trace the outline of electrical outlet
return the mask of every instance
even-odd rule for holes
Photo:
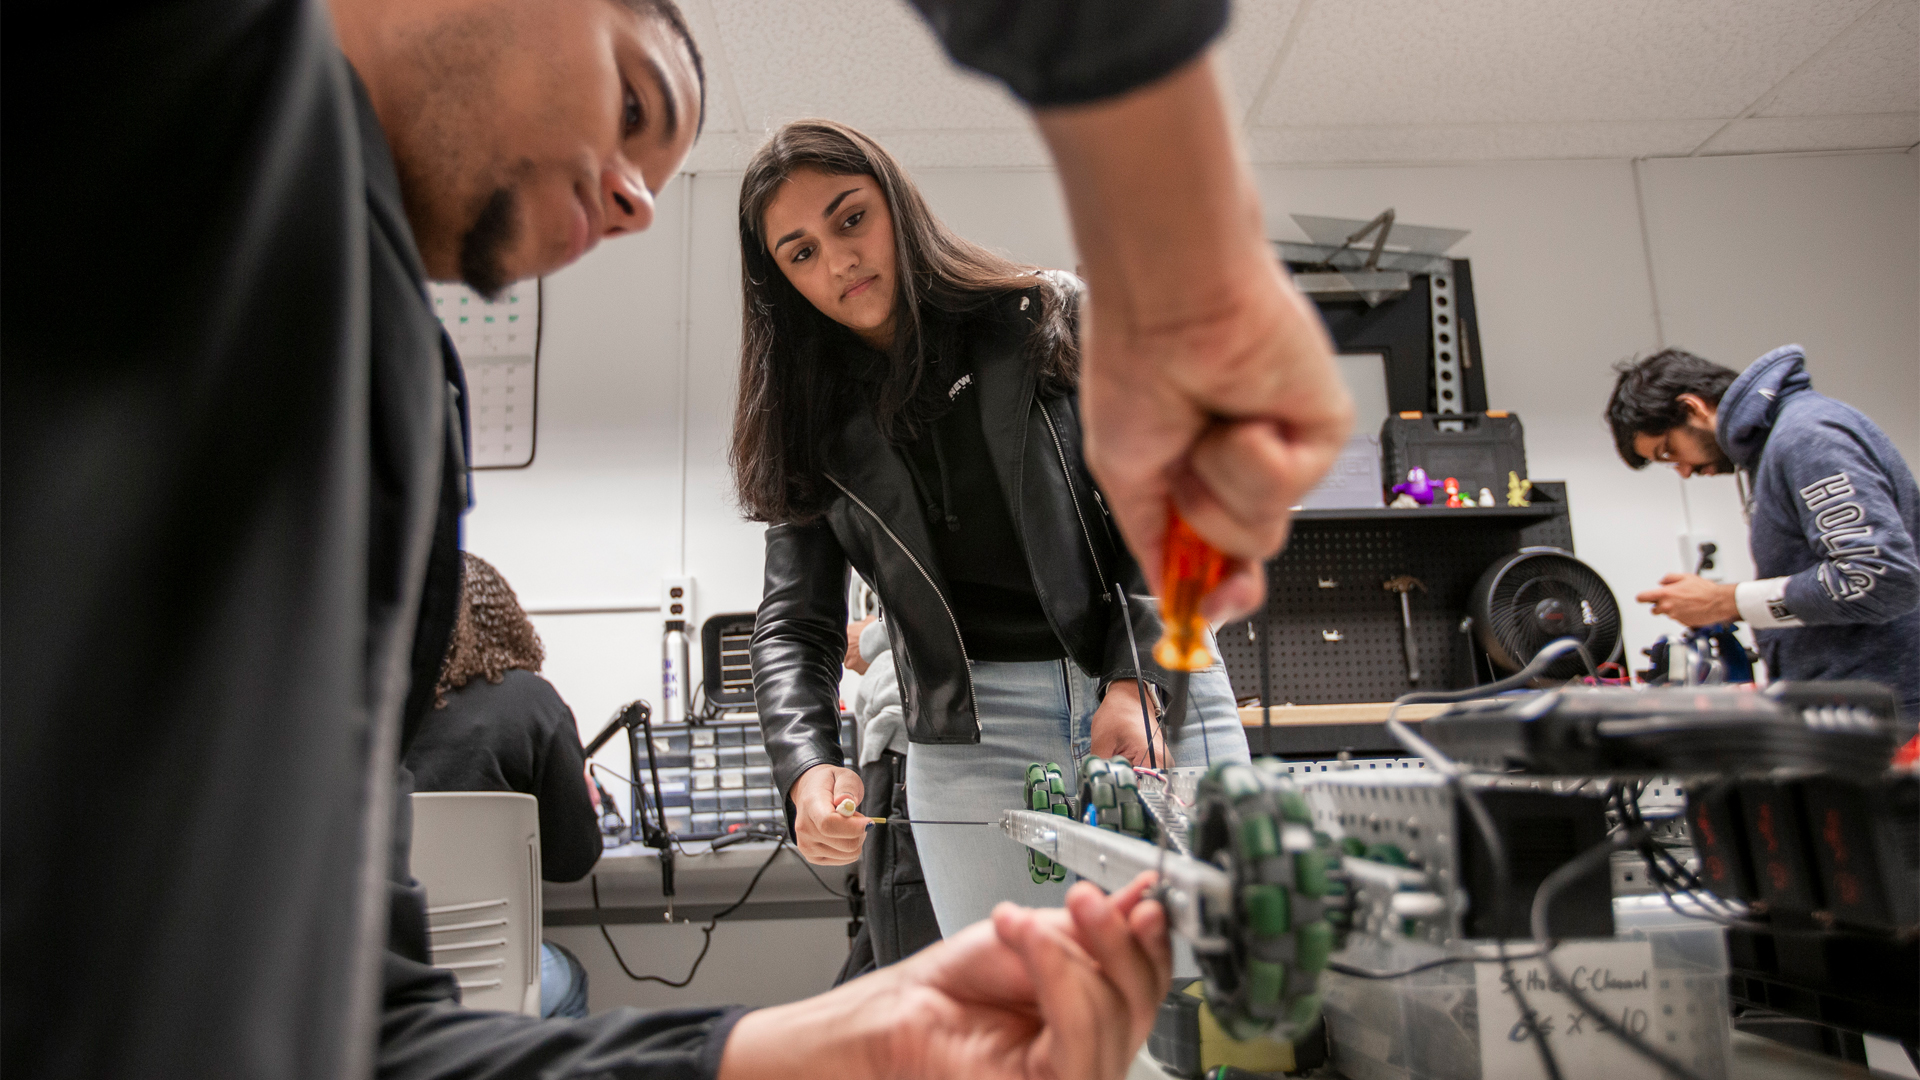
[[[663,621],[682,621],[690,631],[695,624],[695,581],[689,576],[662,578],[661,610]]]
[[[1697,573],[1710,580],[1719,581],[1725,576],[1717,569],[1725,557],[1720,550],[1716,535],[1712,530],[1695,530],[1690,531],[1682,530],[1679,534],[1680,571],[1684,573]]]

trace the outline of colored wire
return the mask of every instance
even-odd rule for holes
[[[1397,718],[1398,711],[1407,704],[1456,702],[1488,697],[1526,686],[1560,656],[1577,648],[1585,655],[1584,646],[1574,638],[1561,638],[1543,647],[1521,671],[1490,684],[1458,691],[1422,691],[1400,696],[1390,710],[1384,725],[1392,736],[1445,778],[1460,804],[1466,807],[1486,847],[1494,881],[1491,912],[1498,961],[1501,965],[1503,982],[1513,993],[1529,1035],[1537,1049],[1549,1080],[1562,1080],[1558,1062],[1541,1029],[1537,1013],[1514,978],[1503,929],[1511,900],[1508,856],[1496,826],[1477,793],[1464,781],[1467,771]]]
[[[1451,965],[1463,963],[1500,963],[1499,957],[1458,956],[1438,959],[1426,962],[1399,971],[1383,972],[1361,968],[1338,961],[1329,961],[1328,969],[1356,978],[1375,980],[1392,980]],[[1542,954],[1537,951],[1529,953],[1511,954],[1507,957],[1508,962],[1515,960],[1529,960],[1539,958]]]
[[[828,893],[841,900],[849,900],[850,896],[833,888],[822,879],[810,862],[801,855],[800,860],[803,866],[820,886]],[[783,835],[777,844],[775,854],[778,855],[779,845],[787,842]]]
[[[588,764],[590,768],[603,772],[624,783],[633,786],[634,780],[596,761],[589,761]]]
[[[1122,586],[1117,580],[1113,585],[1116,599],[1121,605],[1121,613],[1128,637],[1130,650],[1134,663],[1136,682],[1147,745],[1148,767],[1159,768],[1155,749],[1154,726],[1147,702],[1149,684],[1144,679],[1136,636],[1131,615],[1131,607]]]
[[[1539,1023],[1538,1014],[1526,997],[1513,973],[1505,935],[1505,922],[1510,903],[1510,862],[1496,826],[1479,797],[1465,782],[1461,774],[1444,772],[1458,797],[1467,808],[1486,845],[1495,880],[1492,915],[1497,959],[1501,967],[1503,984],[1511,989],[1529,1034],[1535,1044],[1549,1080],[1563,1080],[1557,1060]]]
[[[1645,830],[1645,839],[1635,846],[1646,865],[1649,879],[1659,890],[1668,907],[1682,917],[1713,922],[1730,927],[1765,929],[1764,925],[1747,919],[1727,901],[1713,893],[1696,875],[1654,839],[1639,809],[1638,800],[1647,783],[1641,782],[1613,786],[1609,793],[1609,805],[1620,821],[1620,828],[1626,831]],[[1698,910],[1688,911],[1675,900],[1676,893],[1692,901]]]
[[[1263,583],[1269,586],[1269,596],[1259,612],[1258,649],[1263,748],[1265,754],[1272,755],[1271,714],[1272,699],[1270,642],[1269,637],[1271,622],[1271,582],[1263,580],[1268,576],[1267,564],[1262,564]]]
[[[691,984],[710,949],[713,932],[719,922],[731,915],[748,901],[762,877],[790,843],[784,836],[776,837],[776,847],[757,870],[738,899],[712,916],[702,928],[703,944],[683,979],[676,981],[661,976],[636,974],[628,966],[604,923],[599,924],[600,931],[621,970],[633,981],[655,982],[671,988],[684,988]],[[590,880],[594,908],[597,912],[601,908],[596,873]]]
[[[1197,721],[1201,735],[1203,751],[1203,760],[1207,769],[1211,770],[1210,740],[1208,734],[1206,717],[1200,716]],[[1186,699],[1185,708],[1191,709],[1190,684],[1192,673],[1187,671],[1181,675],[1178,685],[1182,692],[1181,696]],[[1237,727],[1238,720],[1236,707],[1234,715]],[[1182,720],[1186,719],[1183,712]]]
[[[1559,984],[1559,991],[1593,1019],[1597,1026],[1670,1074],[1685,1080],[1704,1080],[1701,1076],[1649,1042],[1617,1023],[1561,972],[1551,954],[1554,944],[1549,934],[1548,913],[1553,897],[1580,878],[1606,863],[1614,852],[1638,845],[1649,836],[1644,829],[1636,829],[1611,838],[1593,847],[1550,873],[1537,889],[1530,914],[1530,929],[1551,980]]]

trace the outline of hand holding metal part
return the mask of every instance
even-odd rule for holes
[[[1207,927],[1202,913],[1207,904],[1216,912],[1232,908],[1232,879],[1220,868],[1170,851],[1162,861],[1159,849],[1149,842],[1045,812],[1011,809],[1004,811],[998,826],[1008,837],[1109,891],[1123,887],[1143,872],[1159,872],[1162,882],[1159,897],[1167,911],[1171,930],[1191,942],[1196,949],[1225,949],[1228,941]]]
[[[1213,1014],[1236,1039],[1266,1034],[1288,1041],[1308,1036],[1319,1020],[1318,978],[1337,942],[1336,922],[1344,929],[1346,899],[1331,838],[1316,834],[1306,802],[1281,764],[1267,760],[1257,765],[1227,764],[1213,769],[1197,784],[1190,829],[1177,821],[1159,821],[1162,836],[1185,830],[1192,856],[1079,821],[1069,814],[1014,809],[1002,813],[1001,831],[1046,860],[1104,887],[1120,887],[1144,871],[1160,873],[1159,894],[1172,930],[1193,944]]]

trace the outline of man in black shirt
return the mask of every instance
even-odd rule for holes
[[[21,1075],[357,1075],[369,1071],[384,996],[383,1068],[454,1020],[449,986],[427,966],[422,905],[405,872],[406,798],[395,786],[397,755],[435,680],[458,587],[457,521],[465,502],[458,371],[423,294],[428,275],[494,285],[563,266],[600,235],[640,229],[693,140],[701,97],[690,45],[669,20],[614,2],[396,4],[196,1],[94,12],[7,55],[5,374],[5,1054]],[[725,1027],[733,1013],[613,1024],[633,1046],[661,1034],[684,1070],[702,1064],[694,1026]],[[398,1071],[432,1072],[417,1050]]]
[[[407,809],[396,760],[430,696],[458,590],[458,517],[466,502],[460,372],[424,300],[424,279],[461,277],[482,288],[557,269],[603,236],[647,227],[653,197],[686,157],[703,103],[696,55],[671,5],[652,0],[337,0],[174,0],[165,4],[31,7],[37,32],[9,34],[4,68],[6,148],[0,552],[4,806],[0,1053],[19,1076],[329,1077],[691,1076],[914,1071],[923,1075],[1116,1074],[1149,1025],[1167,974],[1163,916],[1138,893],[1071,897],[1072,912],[1008,912],[956,940],[822,998],[769,1010],[622,1011],[564,1024],[458,1009],[451,980],[427,967],[423,907],[406,871]],[[1154,78],[1189,52],[1118,72],[1120,88]]]

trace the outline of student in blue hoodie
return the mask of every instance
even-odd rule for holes
[[[1692,574],[1673,574],[1635,599],[1691,627],[1744,619],[1752,629],[1775,679],[1864,679],[1894,687],[1909,723],[1920,714],[1920,566],[1916,562],[1916,538],[1920,536],[1920,491],[1911,470],[1888,437],[1858,409],[1813,392],[1800,345],[1774,349],[1740,374],[1680,350],[1667,349],[1622,368],[1606,413],[1621,457],[1636,470],[1653,461],[1671,464],[1682,477],[1744,472],[1751,554],[1760,579],[1736,584],[1715,583]]]

